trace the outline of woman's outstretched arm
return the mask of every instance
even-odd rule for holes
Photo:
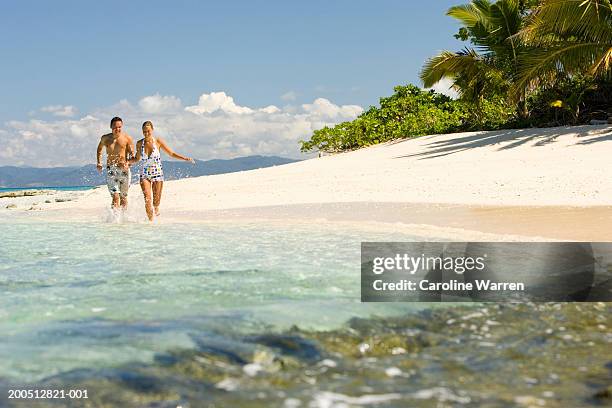
[[[173,151],[166,143],[162,138],[157,137],[156,139],[160,147],[169,155],[174,158],[195,163],[195,159],[181,155]]]

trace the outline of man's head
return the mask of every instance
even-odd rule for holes
[[[111,120],[110,125],[113,135],[117,137],[121,134],[122,130],[123,122],[121,118],[119,117],[115,117]]]

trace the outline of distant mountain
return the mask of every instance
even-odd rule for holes
[[[99,175],[94,165],[86,165],[81,167],[65,167],[43,168],[7,166],[0,167],[0,187],[6,188],[17,187],[41,187],[45,186],[52,187],[91,185],[98,185],[106,183],[104,175]],[[217,159],[205,161],[196,160],[195,165],[187,162],[169,161],[163,161],[165,180],[171,180],[190,177],[236,172],[292,163],[298,160],[273,156],[247,156],[231,159]],[[132,166],[133,179],[135,182],[138,166]]]

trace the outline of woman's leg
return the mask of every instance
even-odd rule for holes
[[[144,197],[145,204],[145,208],[149,221],[152,221],[154,216],[153,212],[152,203],[152,192],[151,181],[146,179],[141,179],[140,184]]]
[[[159,208],[161,200],[163,185],[163,181],[154,181],[153,183],[152,181],[153,199],[153,204],[155,212],[156,215],[159,216]]]

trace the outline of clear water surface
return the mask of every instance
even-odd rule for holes
[[[191,347],[203,338],[223,342],[237,333],[264,332],[283,330],[292,326],[321,330],[336,328],[354,316],[397,315],[424,306],[417,304],[364,304],[360,302],[360,242],[366,240],[423,240],[415,236],[341,229],[324,225],[276,227],[259,224],[213,225],[174,224],[170,225],[83,223],[40,223],[29,220],[22,221],[0,220],[2,243],[0,250],[0,376],[13,381],[34,381],[72,369],[109,367],[128,362],[151,362],[156,354],[171,349]]]

